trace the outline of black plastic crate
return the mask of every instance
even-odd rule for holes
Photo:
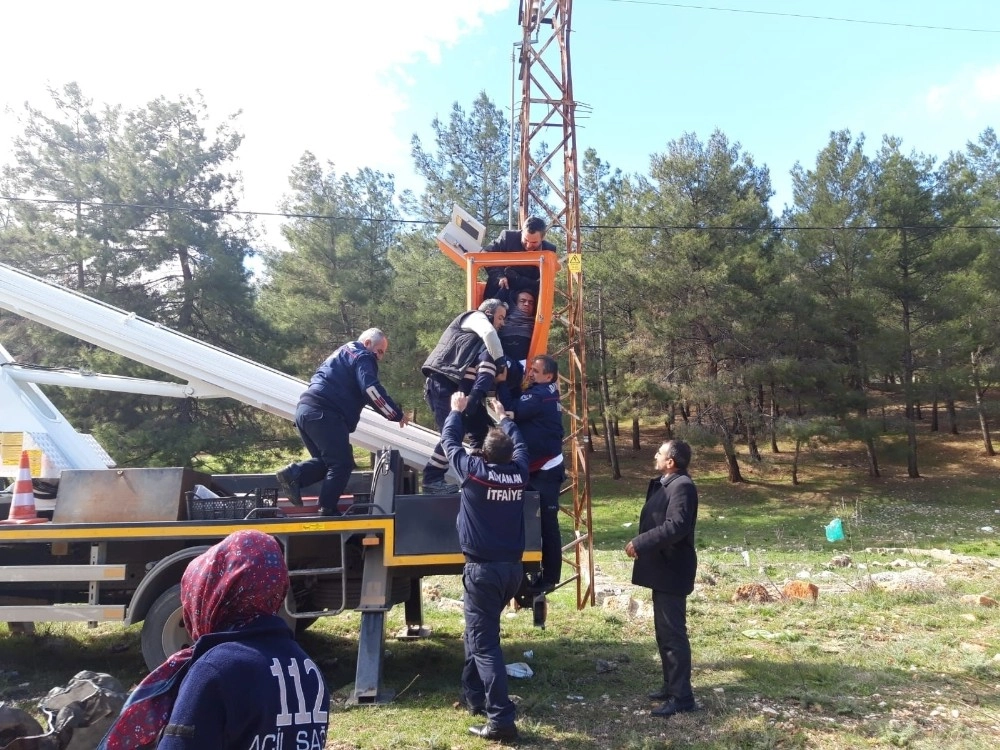
[[[188,520],[240,520],[256,518],[273,518],[280,515],[277,506],[277,489],[268,488],[239,496],[204,498],[196,497],[193,492],[186,492]]]

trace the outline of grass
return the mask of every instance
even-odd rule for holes
[[[659,669],[650,620],[643,611],[649,592],[629,587],[630,564],[621,549],[634,532],[659,434],[649,432],[640,453],[622,452],[623,479],[613,482],[599,453],[593,459],[593,514],[599,585],[617,606],[576,610],[574,592],[562,589],[550,598],[547,630],[532,628],[530,612],[511,613],[503,619],[503,646],[507,661],[526,661],[536,673],[530,680],[511,680],[525,746],[588,750],[602,748],[993,748],[1000,739],[1000,610],[965,604],[962,594],[1000,595],[1000,459],[984,457],[974,435],[920,434],[922,479],[907,479],[899,437],[883,437],[883,479],[868,479],[860,449],[846,443],[817,449],[802,455],[799,487],[790,486],[790,454],[766,455],[760,466],[743,465],[749,483],[730,486],[720,454],[699,448],[692,469],[701,493],[698,543],[700,563],[697,591],[689,601],[695,691],[705,710],[664,721],[651,717],[644,693],[658,682]],[[433,630],[430,639],[403,642],[391,636],[404,626],[402,608],[390,612],[383,683],[398,695],[388,706],[349,708],[344,705],[354,678],[358,616],[352,613],[321,621],[301,637],[304,647],[321,665],[337,701],[327,748],[486,748],[489,744],[466,734],[471,718],[455,707],[462,660],[460,582],[455,576],[425,580],[425,623]],[[131,685],[144,675],[136,628],[41,624],[35,636],[0,636],[0,698],[30,709],[50,689],[84,668],[109,672]],[[818,602],[730,603],[739,584],[757,581],[773,589],[804,574],[821,588]],[[871,585],[872,576],[908,569],[933,577],[933,586],[886,592]],[[834,516],[843,519],[848,538],[831,545],[822,529]],[[832,559],[849,555],[851,567],[837,567]],[[628,614],[628,599],[639,602],[639,614]]]

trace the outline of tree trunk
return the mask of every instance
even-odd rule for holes
[[[935,432],[939,431],[939,417],[938,400],[936,396],[932,403],[930,430],[931,432]]]
[[[745,420],[745,429],[749,455],[751,459],[757,462],[761,462],[762,458],[757,443],[755,426],[757,421],[755,408],[752,397],[748,394],[746,400],[746,404],[748,411]]]
[[[772,453],[781,453],[776,438],[776,423],[779,416],[779,410],[776,401],[773,396],[774,388],[772,383],[771,391],[770,408],[770,418],[769,433]]]
[[[745,481],[741,473],[737,455],[735,450],[731,433],[726,426],[724,418],[719,420],[722,432],[722,442],[727,464],[729,482],[734,483],[739,483]]]
[[[868,461],[869,471],[869,476],[875,478],[880,478],[880,472],[878,460],[873,438],[869,437],[865,438],[866,453]]]
[[[959,434],[956,409],[955,403],[954,399],[949,397],[946,401],[946,410],[949,422],[949,432],[954,435]]]
[[[909,303],[904,300],[902,307],[902,326],[904,338],[903,361],[903,385],[906,415],[907,451],[907,469],[909,478],[920,478],[917,462],[917,443],[915,417],[919,418],[919,403],[914,392],[915,368],[911,334],[911,314]],[[903,250],[906,254],[907,239],[905,227],[902,231]]]
[[[597,427],[595,420],[591,417],[589,420],[591,434],[595,436],[600,437],[600,433]]]
[[[996,453],[993,447],[988,419],[983,402],[983,397],[986,389],[981,386],[979,374],[978,362],[980,353],[978,350],[971,353],[972,373],[976,406],[984,448],[987,456],[994,456]]]
[[[605,442],[612,473],[612,478],[617,480],[621,478],[621,474],[615,438],[615,433],[611,426],[606,410],[604,411]]]
[[[797,474],[798,464],[800,453],[801,439],[797,438],[795,444],[791,474],[792,485],[796,487],[799,483]]]
[[[637,452],[641,450],[640,429],[639,420],[637,417],[633,417],[632,422],[632,449]]]

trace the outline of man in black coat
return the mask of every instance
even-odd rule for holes
[[[673,440],[662,444],[655,456],[655,467],[663,476],[651,480],[640,516],[639,534],[625,545],[625,553],[634,560],[632,583],[652,589],[655,635],[662,663],[663,685],[648,695],[651,700],[665,701],[651,714],[662,717],[697,710],[691,686],[691,652],[686,625],[686,598],[693,590],[697,564],[694,542],[698,505],[698,491],[687,472],[692,450],[685,441]]]
[[[498,298],[511,304],[516,302],[518,292],[528,289],[537,300],[539,293],[539,271],[537,265],[503,267],[495,266],[487,268],[487,282],[483,298]],[[495,241],[483,250],[489,252],[523,252],[534,253],[540,250],[556,252],[556,246],[544,239],[547,228],[545,221],[541,217],[533,216],[527,218],[520,230],[504,230]]]

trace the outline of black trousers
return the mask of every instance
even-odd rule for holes
[[[516,709],[508,694],[506,670],[500,643],[500,625],[501,615],[508,602],[516,593],[524,576],[521,562],[491,562],[477,563],[469,561],[465,565],[463,575],[465,631],[463,636],[465,659],[462,675],[462,696],[470,707],[484,707],[489,721],[498,726],[509,726],[515,722]]]
[[[559,523],[559,503],[560,489],[565,476],[564,466],[560,464],[552,469],[541,470],[530,475],[528,488],[538,492],[540,500],[542,570],[542,583],[549,585],[557,585],[561,578],[562,556],[562,547]]]
[[[661,659],[663,675],[663,684],[669,694],[683,704],[694,700],[691,684],[691,651],[686,626],[686,596],[673,595],[654,590],[652,594],[654,617],[655,636]]]
[[[325,510],[337,512],[339,500],[349,481],[355,466],[350,439],[350,431],[339,413],[301,404],[296,409],[295,423],[304,444],[312,458],[294,465],[293,474],[303,488],[323,479],[319,496],[319,505]]]

